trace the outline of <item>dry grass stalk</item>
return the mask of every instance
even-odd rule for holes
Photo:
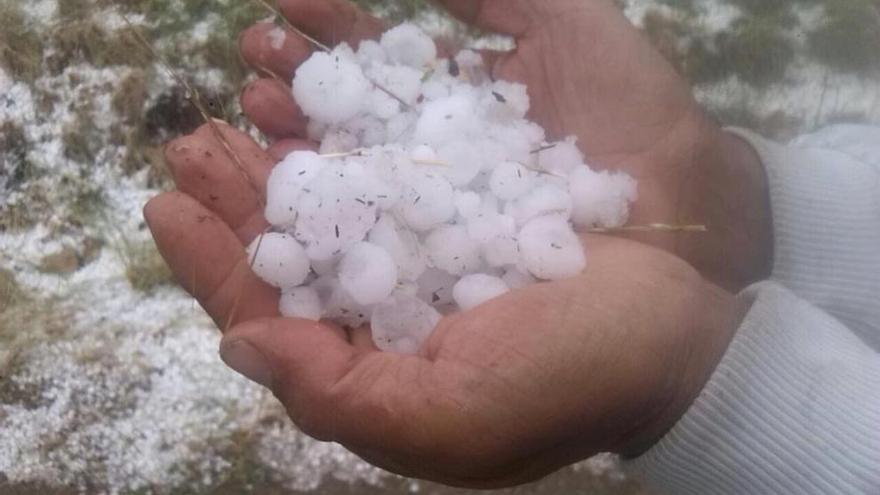
[[[677,233],[704,233],[709,231],[706,225],[682,225],[659,223],[653,223],[646,225],[625,226],[614,228],[597,228],[589,229],[589,233],[612,233],[635,232],[654,232]]]

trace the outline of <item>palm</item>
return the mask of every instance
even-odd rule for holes
[[[444,319],[419,356],[405,357],[375,351],[366,328],[351,332],[323,324],[278,319],[278,293],[256,278],[248,266],[244,248],[267,226],[260,206],[267,177],[277,157],[290,149],[311,146],[297,137],[305,125],[284,84],[265,78],[244,92],[241,103],[253,122],[278,141],[267,152],[244,134],[215,123],[169,145],[165,153],[179,191],[152,200],[145,211],[159,249],[181,282],[223,329],[234,328],[235,339],[269,339],[273,344],[260,351],[277,364],[270,384],[295,421],[313,436],[340,441],[372,462],[398,472],[465,485],[510,484],[532,479],[599,450],[637,449],[662,434],[653,420],[668,413],[670,378],[689,373],[677,357],[691,328],[681,323],[692,307],[674,289],[702,285],[701,278],[682,261],[654,248],[619,239],[588,237],[589,267],[581,277],[519,290],[471,311]],[[675,214],[674,190],[694,135],[698,111],[671,71],[628,27],[625,20],[605,1],[504,2],[485,0],[484,5],[516,6],[512,10],[577,5],[552,15],[553,27],[520,32],[518,52],[501,59],[495,68],[498,76],[527,82],[534,102],[533,117],[554,134],[575,133],[597,166],[625,168],[642,182],[642,197],[634,221],[664,221]],[[285,0],[280,3],[292,20],[326,42],[375,36],[380,25],[340,0]],[[282,50],[268,49],[265,24],[250,29],[241,39],[244,56],[254,67],[289,76],[311,49],[303,40],[290,35]],[[695,355],[710,361],[724,348],[710,338]],[[449,6],[465,15],[473,3],[449,1]],[[220,132],[231,147],[236,160],[217,139]],[[575,43],[589,47],[586,51],[565,49]],[[635,57],[641,64],[637,69],[625,63]]]

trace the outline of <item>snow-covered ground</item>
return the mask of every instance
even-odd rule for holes
[[[23,154],[0,148],[0,217],[21,216],[27,222],[0,230],[0,270],[13,274],[16,288],[27,295],[7,305],[0,299],[0,493],[44,487],[69,489],[75,493],[213,493],[219,487],[232,487],[230,494],[271,485],[302,491],[355,484],[354,493],[450,493],[433,485],[398,479],[366,464],[337,445],[315,442],[294,430],[270,395],[225,368],[217,357],[218,333],[189,296],[171,285],[160,284],[145,291],[135,290],[126,274],[131,265],[131,247],[150,242],[140,212],[145,200],[158,192],[156,179],[147,166],[133,173],[119,166],[132,149],[122,136],[133,129],[113,99],[114,90],[139,69],[147,73],[143,109],[155,108],[163,97],[171,94],[175,83],[154,61],[146,68],[114,63],[101,68],[75,59],[55,72],[45,68],[33,82],[16,78],[0,64],[0,129],[9,122],[21,130],[26,144]],[[711,108],[743,107],[766,119],[779,112],[798,118],[783,134],[789,135],[814,128],[833,116],[849,114],[880,123],[880,86],[876,78],[836,73],[800,53],[781,82],[758,90],[733,77],[695,88],[698,96]],[[598,493],[637,493],[638,489],[620,479],[611,459],[604,457],[565,472],[528,489],[525,493],[569,493],[577,486],[590,486]],[[59,3],[74,0],[0,1],[22,7],[27,25],[47,41],[46,58],[59,49],[47,40],[58,27]],[[691,19],[704,33],[723,31],[742,14],[739,8],[723,0],[711,0]],[[221,91],[227,73],[195,56],[174,63],[201,67],[186,73],[204,88]],[[127,27],[115,11],[93,9],[92,18],[110,33]],[[656,0],[630,0],[626,13],[637,23],[660,3]],[[209,16],[189,27],[191,39],[204,42],[220,19]],[[72,131],[88,127],[87,143],[96,147],[85,155],[70,152]],[[47,256],[73,252],[73,267],[47,267]],[[433,32],[448,32],[449,25],[433,14],[423,20]],[[16,179],[12,169],[23,155],[30,172]],[[90,239],[99,239],[103,247],[91,256],[85,254]],[[156,43],[186,52],[171,39]],[[132,16],[134,23],[150,23],[145,17]],[[804,23],[818,14],[805,11]],[[506,40],[482,41],[496,47]],[[12,290],[0,286],[0,297]]]

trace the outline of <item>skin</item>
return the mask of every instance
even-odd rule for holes
[[[243,90],[242,105],[248,115],[275,143],[265,151],[244,134],[218,122],[170,143],[165,153],[179,191],[160,195],[144,211],[159,248],[181,283],[225,331],[220,355],[232,368],[272,389],[299,427],[319,439],[337,441],[374,464],[398,473],[468,487],[499,487],[527,482],[603,450],[634,456],[652,446],[683,415],[711,375],[746,311],[729,292],[766,275],[771,243],[763,172],[752,150],[704,117],[686,86],[610,2],[602,0],[448,0],[442,3],[455,15],[482,28],[515,36],[516,52],[485,54],[495,77],[527,82],[533,102],[532,118],[556,135],[575,134],[591,162],[599,167],[625,170],[639,179],[641,197],[633,212],[632,223],[705,223],[712,229],[705,235],[643,235],[633,239],[584,235],[589,265],[581,276],[515,291],[472,310],[445,318],[417,357],[377,352],[366,328],[348,331],[329,324],[278,318],[278,292],[258,280],[248,267],[244,248],[266,227],[260,201],[271,166],[287,151],[314,146],[301,138],[306,123],[283,83],[266,78]],[[381,34],[382,24],[341,0],[281,0],[280,7],[293,24],[324,43],[355,42]],[[241,35],[242,56],[259,71],[287,80],[310,52],[309,43],[291,32],[280,51],[270,47],[266,25],[257,25]],[[216,138],[221,132],[246,168],[240,171]]]

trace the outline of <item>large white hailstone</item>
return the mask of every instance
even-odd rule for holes
[[[462,311],[467,311],[476,307],[490,300],[509,292],[510,289],[502,279],[493,276],[482,274],[472,274],[462,277],[454,287],[453,292],[454,300]]]
[[[486,243],[494,239],[504,236],[511,236],[515,234],[516,230],[516,224],[514,219],[510,216],[497,213],[491,209],[487,209],[469,218],[467,222],[467,230],[470,237],[480,243]]]
[[[298,287],[291,289],[283,290],[280,301],[279,308],[282,315],[287,318],[297,318],[317,321],[321,319],[322,315],[322,306],[317,291],[309,287]]]
[[[375,304],[382,301],[391,295],[398,282],[398,270],[395,261],[386,250],[374,244],[362,242],[351,247],[342,259],[339,265],[339,279],[342,286],[359,304],[366,305]]]
[[[437,151],[439,163],[435,167],[435,172],[445,177],[456,187],[464,187],[471,183],[480,172],[483,166],[480,153],[476,147],[467,141],[456,141],[440,146]]]
[[[509,162],[503,162],[494,168],[490,180],[490,186],[494,195],[500,199],[506,201],[513,200],[528,192],[533,185],[533,177],[534,173],[519,163]]]
[[[346,175],[346,166],[325,166],[325,170],[305,188],[298,203],[298,218],[294,228],[297,239],[304,243],[309,257],[314,260],[326,260],[340,254],[356,243],[364,239],[377,220],[377,207],[375,199],[368,196],[363,186],[363,179],[358,176]]]
[[[325,163],[316,153],[308,151],[295,151],[290,154],[273,169],[269,177],[266,187],[266,206],[265,215],[268,222],[274,226],[283,227],[291,226],[296,220],[297,214],[297,204],[303,188],[320,173]]]
[[[267,233],[256,238],[247,249],[249,261],[255,274],[260,278],[272,286],[283,289],[292,288],[298,286],[304,282],[310,271],[309,259],[303,247],[290,235],[281,233]]]
[[[427,267],[427,260],[416,233],[408,229],[401,228],[391,214],[384,214],[370,232],[368,238],[370,242],[385,249],[395,261],[400,279],[413,281],[419,278]]]
[[[457,225],[447,225],[434,230],[425,240],[425,246],[429,260],[435,267],[455,275],[461,275],[478,270],[482,264],[480,253],[480,244],[470,237],[465,226]]]
[[[415,354],[423,345],[442,318],[441,314],[430,305],[418,298],[411,295],[396,292],[390,299],[374,307],[371,318],[371,326],[374,343],[383,351],[405,354]]]
[[[474,112],[475,100],[469,95],[460,94],[429,102],[424,105],[416,125],[414,136],[415,141],[420,144],[439,145],[466,138],[475,132],[479,123]]]
[[[394,96],[391,98],[401,100],[408,105],[415,105],[421,92],[423,72],[407,66],[397,66],[375,65],[365,73],[374,84],[381,86],[385,91],[378,92],[388,95],[389,92]]]
[[[473,191],[456,191],[455,194],[454,203],[459,216],[464,219],[467,219],[480,213],[481,199],[479,194]]]
[[[425,231],[450,220],[455,216],[454,189],[447,179],[431,171],[423,170],[418,170],[409,175],[407,183],[408,188],[399,207],[404,221],[412,229],[416,231]]]
[[[546,183],[533,189],[518,199],[508,204],[505,210],[507,214],[514,218],[518,226],[523,224],[536,217],[551,214],[559,214],[569,216],[573,208],[571,196],[567,190],[554,184]]]
[[[583,247],[577,235],[570,226],[566,217],[562,215],[549,215],[533,219],[523,227],[518,238],[521,255],[524,264],[531,274],[541,279],[550,280],[557,280],[576,276],[585,268],[586,262]]]
[[[488,241],[482,245],[482,254],[485,261],[490,267],[498,268],[517,264],[520,260],[520,256],[518,242],[515,236],[511,235],[502,235]]]
[[[629,213],[629,204],[637,199],[638,194],[636,181],[628,175],[621,173],[612,173],[605,171],[595,171],[585,166],[573,169],[569,175],[569,189],[573,202],[572,218],[575,224],[580,227],[592,227],[615,228],[623,226],[627,221]]]
[[[357,63],[338,51],[329,53],[317,52],[298,68],[293,83],[293,95],[306,116],[324,122],[334,124],[343,122],[353,117],[360,111],[372,89],[372,85],[363,73]]]
[[[584,158],[583,154],[576,145],[576,138],[572,137],[568,137],[563,141],[550,145],[545,149],[538,153],[538,164],[541,169],[550,173],[562,176],[566,176],[571,170],[584,164]]]
[[[365,40],[360,43],[356,56],[359,63],[364,67],[369,67],[375,64],[383,64],[387,62],[387,56],[384,50],[378,42],[374,40]]]
[[[372,307],[358,303],[354,298],[342,285],[338,277],[330,275],[320,277],[309,286],[318,293],[323,305],[323,317],[350,328],[358,328],[369,321]]]
[[[507,123],[517,119],[524,118],[530,107],[530,102],[525,85],[498,80],[492,83],[488,94],[483,96],[482,103],[489,118],[500,122]]]
[[[385,32],[380,40],[380,44],[391,61],[397,63],[420,69],[431,63],[436,59],[437,51],[435,43],[429,36],[413,24],[402,24]]]

